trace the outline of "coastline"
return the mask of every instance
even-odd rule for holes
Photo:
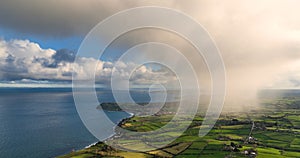
[[[115,133],[115,130],[116,126],[120,126],[121,125],[129,119],[135,116],[133,113],[131,113],[125,112],[128,113],[129,115],[129,116],[119,120],[116,125],[113,129],[114,133],[109,136],[104,140],[103,141],[99,141],[92,143],[88,145],[83,148],[76,150],[74,151],[79,151],[81,150],[90,148],[94,146],[99,143],[103,143],[107,140],[109,139],[113,139],[116,135],[118,133]],[[111,112],[117,112],[115,111],[106,110],[104,111]],[[61,156],[63,155],[58,155]],[[126,111],[122,111],[124,112]],[[67,152],[66,154],[68,154]]]
[[[113,129],[114,133],[108,137],[104,140],[102,141],[98,141],[95,145],[98,143],[103,143],[108,140],[111,139],[113,139],[116,135],[117,137],[116,129],[115,131],[116,127],[116,126],[120,126],[124,123],[129,119],[130,119],[135,116],[133,113],[131,113],[125,112],[128,113],[129,115],[129,116],[122,119],[121,118]],[[109,111],[112,112],[116,112],[114,111]],[[91,147],[94,145],[90,146]],[[124,112],[126,111],[122,111]]]
[[[133,113],[131,113],[125,112],[129,114],[129,116],[123,118],[117,121],[116,120],[116,124],[113,129],[114,133],[113,133],[105,139],[103,141],[99,141],[99,140],[96,142],[94,142],[88,145],[86,145],[81,148],[67,152],[63,154],[55,156],[56,157],[64,157],[62,156],[67,155],[73,152],[77,152],[82,150],[91,148],[95,146],[100,143],[106,144],[105,143],[105,141],[109,139],[113,139],[117,134],[115,131],[116,126],[120,126],[121,125],[129,119],[135,116]],[[110,112],[121,112],[119,111],[105,110],[103,111]],[[124,112],[126,111],[121,111]]]
[[[62,156],[61,158],[78,157],[85,157],[89,158],[96,157],[124,157],[128,158],[135,157],[197,157],[201,156],[222,157],[230,156],[237,157],[249,157],[250,152],[255,153],[251,155],[260,155],[263,157],[300,157],[297,146],[299,145],[298,139],[299,133],[297,133],[299,127],[297,124],[289,126],[291,121],[298,123],[300,115],[299,106],[300,96],[296,97],[288,95],[285,95],[277,99],[272,98],[264,100],[261,109],[252,109],[246,112],[225,113],[221,114],[216,124],[207,137],[199,139],[198,132],[201,128],[205,115],[201,113],[197,113],[193,119],[192,123],[181,136],[173,142],[161,148],[155,150],[144,152],[138,152],[131,150],[124,150],[115,148],[108,146],[110,140],[113,140],[124,134],[118,130],[119,128],[114,129],[115,133],[104,141],[99,142],[85,149]],[[114,119],[115,124],[111,128],[117,125],[125,128],[129,126],[132,131],[142,132],[148,130],[154,130],[168,122],[174,115],[162,112],[162,115],[155,115],[155,117],[150,117],[146,119],[133,114],[123,115]],[[148,140],[139,143],[133,139],[114,143],[121,143],[130,146],[143,148],[144,145],[148,145]],[[281,124],[286,123],[286,126],[277,126],[278,118],[284,118]],[[167,138],[173,135],[172,130],[171,133],[167,133]],[[185,122],[185,118],[181,120],[184,122],[178,122],[178,125]],[[157,137],[162,138],[161,141],[164,141],[163,135]],[[283,150],[286,155],[281,155]],[[294,145],[294,147],[290,147],[287,145]],[[253,126],[257,127],[252,131]],[[278,100],[283,101],[278,104]],[[293,114],[293,118],[288,116]],[[288,146],[283,148],[281,145]],[[257,121],[253,123],[252,119]],[[270,137],[276,135],[276,138]],[[139,128],[144,126],[147,128]],[[251,134],[249,136],[249,130]]]

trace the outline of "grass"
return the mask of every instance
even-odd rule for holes
[[[84,149],[61,156],[59,158],[65,158],[69,157],[78,158],[103,157],[133,157],[137,158],[158,157],[167,157],[190,158],[199,157],[210,158],[239,157],[246,157],[243,151],[252,149],[256,151],[258,158],[289,158],[300,157],[300,104],[300,96],[290,98],[285,96],[284,99],[278,98],[264,99],[262,109],[251,111],[247,113],[226,113],[221,115],[214,128],[204,137],[200,138],[198,134],[203,118],[203,114],[197,114],[190,126],[183,134],[170,144],[162,148],[151,151],[143,152],[132,152],[120,150],[109,147],[103,143],[99,143],[88,149]],[[172,119],[173,115],[165,114],[164,115],[145,117],[135,117],[131,118],[124,123],[121,127],[129,130],[143,132],[152,131],[162,127],[168,123]],[[142,149],[147,148],[147,143],[139,140],[126,140],[118,142],[129,148]],[[169,131],[169,132],[156,135],[156,139],[172,137],[176,136],[176,132]],[[252,121],[256,123],[251,135],[257,140],[253,142],[246,141],[252,127]],[[187,122],[183,118],[176,126],[176,128],[182,128]],[[230,148],[232,144],[239,146],[235,152]],[[298,105],[299,109],[294,107]],[[156,144],[162,144],[162,141]]]

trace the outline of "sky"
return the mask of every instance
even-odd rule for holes
[[[33,81],[45,81],[61,82],[70,81],[72,72],[77,73],[83,81],[85,76],[89,76],[91,72],[79,70],[89,70],[89,63],[98,63],[96,78],[99,84],[108,84],[113,65],[119,66],[117,75],[122,76],[130,75],[131,69],[135,67],[134,63],[115,63],[118,57],[131,46],[143,41],[157,41],[170,44],[182,51],[191,62],[199,76],[207,76],[207,71],[200,61],[202,57],[196,57],[190,45],[185,41],[174,35],[164,32],[146,29],[129,33],[120,38],[107,50],[101,59],[80,58],[79,65],[73,64],[75,54],[85,36],[93,27],[104,19],[120,11],[134,7],[147,6],[157,6],[166,7],[178,10],[192,17],[207,30],[218,47],[223,58],[226,69],[227,94],[233,98],[239,94],[255,96],[258,89],[269,88],[300,88],[300,12],[299,8],[300,2],[296,0],[247,0],[243,1],[237,0],[226,1],[209,0],[171,1],[147,0],[126,0],[122,1],[112,0],[108,1],[100,0],[75,1],[71,0],[58,1],[52,0],[45,1],[33,0],[11,0],[0,2],[0,78],[1,82],[15,83]],[[138,68],[132,77],[135,84],[150,84],[158,80],[164,83],[176,81],[173,73],[165,68],[144,65]],[[204,81],[207,87],[210,81]],[[74,71],[74,67],[79,68]]]

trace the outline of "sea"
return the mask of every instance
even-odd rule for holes
[[[83,124],[76,110],[74,102],[71,88],[0,88],[0,158],[41,158],[54,157],[68,153],[74,150],[78,150],[98,141],[86,128]],[[96,89],[98,98],[100,102],[113,102],[115,101],[111,91],[112,90],[100,88]],[[145,90],[136,90],[131,91],[132,98],[138,102],[146,102],[150,100],[148,93],[145,93]],[[118,111],[120,112],[105,112],[113,122],[117,123],[123,119],[129,117],[129,113]]]

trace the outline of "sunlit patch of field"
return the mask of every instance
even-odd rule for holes
[[[197,114],[189,128],[183,134],[170,144],[162,148],[156,150],[145,152],[130,152],[114,149],[102,143],[99,143],[92,147],[74,152],[61,157],[63,158],[68,157],[89,158],[87,157],[171,157],[186,158],[203,157],[208,158],[241,157],[245,157],[245,151],[255,151],[258,158],[289,158],[300,157],[300,103],[300,97],[286,97],[283,99],[267,99],[263,100],[263,107],[257,111],[254,110],[246,113],[223,113],[212,130],[204,137],[198,137],[198,133],[205,115]],[[165,114],[156,116],[144,117],[134,117],[127,120],[120,127],[133,131],[145,132],[159,129],[168,123],[174,115]],[[131,140],[125,139],[119,141],[120,144],[126,144],[128,148],[142,149],[147,147],[147,143],[139,140]],[[158,134],[156,139],[163,138],[174,137],[178,133],[169,131],[169,132]],[[187,123],[185,119],[181,119],[177,127],[180,128]],[[256,139],[253,141],[248,141],[249,134]],[[156,144],[164,144],[164,140]]]

